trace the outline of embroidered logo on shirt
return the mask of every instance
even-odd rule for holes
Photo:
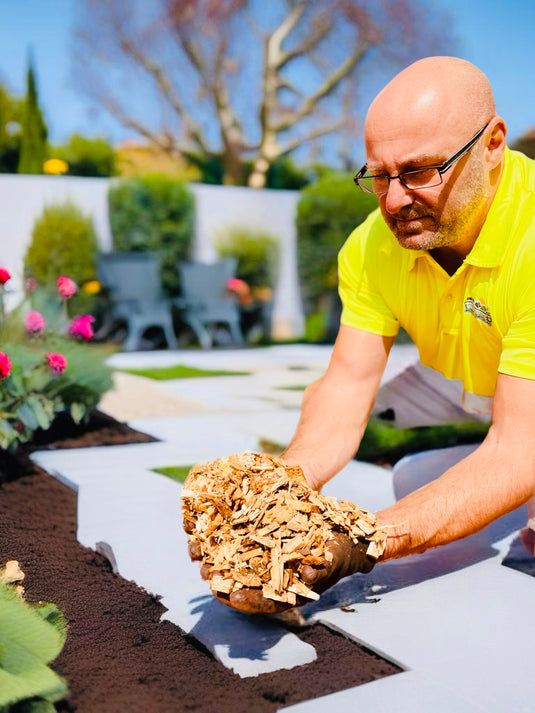
[[[490,326],[492,325],[492,318],[488,307],[480,300],[468,296],[464,302],[464,312],[471,314],[478,320]]]

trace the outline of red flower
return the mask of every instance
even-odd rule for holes
[[[25,324],[26,330],[29,334],[36,334],[43,331],[45,327],[45,320],[41,313],[34,310],[32,310],[27,313],[25,320]]]
[[[4,285],[10,278],[11,280],[11,275],[8,270],[4,268],[0,268],[0,285]]]
[[[11,361],[5,353],[0,351],[0,377],[4,378],[10,375],[11,369]]]
[[[46,357],[48,364],[52,372],[57,375],[61,375],[65,369],[67,365],[67,361],[63,354],[59,353],[47,353]]]
[[[77,286],[75,282],[70,278],[66,276],[61,276],[57,278],[57,290],[61,297],[67,299],[73,296],[77,291]]]
[[[72,322],[69,328],[69,333],[73,336],[88,340],[90,340],[93,336],[93,331],[92,324],[96,319],[91,315],[82,315],[75,318]]]

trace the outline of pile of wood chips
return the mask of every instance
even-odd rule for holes
[[[304,565],[318,565],[330,558],[325,546],[334,532],[342,532],[353,539],[368,542],[368,554],[376,558],[383,552],[386,536],[377,527],[374,514],[359,509],[353,504],[320,494],[309,487],[299,466],[285,466],[275,457],[261,453],[246,452],[195,466],[191,469],[182,491],[183,516],[190,524],[189,538],[200,545],[203,565],[208,565],[210,587],[216,593],[229,594],[243,587],[262,589],[263,597],[296,605],[298,596],[316,600],[319,596],[302,581],[300,574]]]

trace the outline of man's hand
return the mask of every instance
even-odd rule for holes
[[[341,533],[334,533],[332,539],[327,542],[326,548],[328,555],[322,564],[304,566],[301,575],[303,582],[315,592],[320,594],[343,578],[357,572],[369,573],[375,564],[375,559],[367,554],[368,544],[365,540],[355,543],[347,536]],[[215,597],[223,603],[244,613],[257,614],[276,614],[294,607],[310,603],[311,600],[304,597],[297,597],[297,605],[292,605],[263,597],[260,589],[248,588],[244,587],[230,594],[214,593]],[[192,560],[201,560],[201,553],[200,546],[194,541],[189,542],[189,553]],[[207,581],[213,573],[208,566],[202,565],[201,570],[201,576]],[[184,521],[184,529],[188,531],[187,521]]]

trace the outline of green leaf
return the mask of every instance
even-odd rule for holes
[[[38,428],[39,424],[37,417],[33,409],[28,402],[24,402],[20,404],[16,412],[17,416],[24,425],[30,429],[34,430]]]
[[[86,414],[86,408],[83,403],[73,402],[70,406],[70,413],[73,420],[76,424],[80,423]]]
[[[22,367],[18,364],[13,364],[11,372],[9,379],[9,389],[12,393],[17,394],[23,394],[25,389],[24,384],[23,372]]]
[[[0,420],[0,448],[6,450],[7,450],[14,441],[16,441],[19,435],[18,433],[9,422],[4,419]]]
[[[48,662],[56,658],[64,645],[65,637],[65,624],[62,616],[54,605],[44,605],[41,611],[20,599],[10,587],[0,583],[0,707],[30,699],[42,699],[53,701],[67,694],[67,688],[65,682],[47,666]],[[37,704],[38,700],[28,702]]]
[[[53,419],[53,411],[45,405],[46,401],[44,397],[40,397],[34,394],[32,394],[27,397],[27,403],[34,413],[39,427],[46,431],[50,426]]]
[[[40,363],[38,366],[34,368],[28,377],[26,383],[26,387],[27,391],[32,391],[39,392],[45,389],[53,377],[48,366]]]

